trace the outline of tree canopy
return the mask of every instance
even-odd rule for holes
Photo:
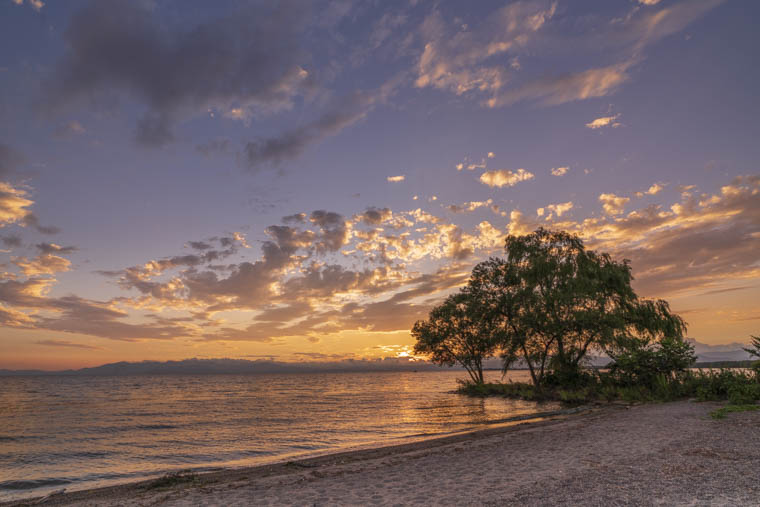
[[[479,302],[460,292],[450,296],[441,304],[431,311],[428,319],[416,322],[412,330],[412,335],[416,338],[415,353],[428,355],[431,361],[437,364],[451,366],[459,364],[464,367],[475,384],[483,384],[483,359],[493,355],[501,341],[501,330],[491,321],[483,317]]]
[[[678,350],[686,328],[683,320],[671,312],[666,301],[640,299],[631,287],[633,278],[628,260],[616,261],[608,254],[587,250],[579,237],[568,233],[540,228],[531,234],[507,237],[505,243],[506,258],[493,257],[475,266],[468,284],[457,294],[431,312],[429,321],[415,324],[419,352],[431,353],[433,344],[449,343],[456,335],[457,343],[465,343],[472,354],[501,354],[505,369],[518,358],[529,368],[534,385],[541,385],[550,380],[560,383],[576,382],[590,351],[605,353],[614,359],[634,349],[657,348],[666,343],[669,352]],[[443,363],[462,362],[456,355],[436,353],[434,360]],[[472,331],[462,334],[462,326]],[[485,340],[479,347],[476,342]]]

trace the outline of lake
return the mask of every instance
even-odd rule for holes
[[[0,501],[43,494],[64,488],[74,490],[143,479],[179,470],[205,471],[262,464],[359,447],[373,446],[482,427],[512,416],[558,408],[554,405],[496,398],[472,398],[452,393],[465,372],[447,370],[416,372],[314,373],[233,375],[86,376],[0,377]],[[508,378],[528,381],[528,372],[515,371]],[[487,372],[488,379],[500,380],[500,372]]]

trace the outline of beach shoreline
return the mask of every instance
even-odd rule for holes
[[[577,413],[557,413],[538,420],[514,421],[494,427],[388,446],[340,452],[273,464],[150,480],[8,502],[1,505],[257,505],[306,504],[310,505],[399,504],[549,504],[556,503],[641,504],[752,505],[752,499],[760,498],[760,484],[745,477],[760,468],[760,415],[756,412],[733,414],[721,421],[712,420],[707,414],[721,404],[684,402],[629,406],[615,405],[596,407]]]
[[[40,505],[40,501],[48,502],[52,505],[61,500],[79,498],[85,499],[94,496],[112,496],[125,490],[152,489],[151,485],[157,481],[167,477],[177,477],[177,483],[182,485],[186,478],[193,476],[197,482],[216,482],[220,480],[232,480],[238,475],[257,477],[290,472],[299,468],[314,468],[337,462],[356,462],[378,455],[385,455],[397,452],[403,453],[418,448],[428,448],[505,430],[506,428],[555,420],[588,412],[595,409],[591,405],[525,414],[479,424],[480,428],[429,434],[410,435],[385,442],[327,450],[279,459],[269,463],[237,467],[232,467],[209,471],[188,469],[177,472],[102,486],[87,487],[76,489],[62,488],[51,493],[10,500],[0,501],[0,506]]]

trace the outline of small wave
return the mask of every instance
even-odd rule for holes
[[[115,426],[104,426],[94,427],[89,429],[90,433],[107,434],[111,434],[143,430],[155,430],[176,429],[181,427],[181,425],[167,424],[156,423],[154,424],[127,424]]]
[[[46,487],[71,484],[73,482],[66,479],[46,478],[45,479],[29,480],[15,480],[0,482],[0,490],[29,490]]]
[[[24,436],[22,435],[16,436],[0,435],[0,442],[19,442],[25,440],[29,440],[43,438],[38,436]]]
[[[307,444],[293,444],[289,445],[290,449],[309,450],[317,450],[322,448],[322,446],[317,443],[309,445]]]
[[[175,429],[180,426],[168,424],[145,424],[143,425],[137,425],[133,428],[140,429],[154,430],[167,429]]]

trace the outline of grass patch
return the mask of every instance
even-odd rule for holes
[[[500,396],[516,399],[522,399],[530,401],[537,401],[545,399],[542,392],[540,392],[531,384],[518,382],[512,383],[492,383],[476,384],[466,381],[460,381],[457,393],[475,397]]]
[[[702,401],[727,401],[732,406],[751,406],[760,400],[760,367],[751,370],[737,369],[682,371],[670,375],[658,374],[639,379],[621,378],[606,372],[590,372],[582,376],[581,381],[570,384],[554,381],[537,387],[530,383],[518,382],[476,384],[466,381],[459,381],[458,393],[476,397],[497,396],[530,401],[555,401],[570,405],[576,405],[599,402],[622,401],[632,403],[664,402],[692,398]]]
[[[719,409],[710,412],[710,416],[714,419],[719,420],[725,418],[727,414],[732,413],[760,410],[760,405],[752,404],[745,404],[743,405],[728,405]]]
[[[175,472],[168,473],[146,484],[145,489],[166,489],[174,487],[181,484],[195,483],[198,479],[198,474],[184,470]]]

